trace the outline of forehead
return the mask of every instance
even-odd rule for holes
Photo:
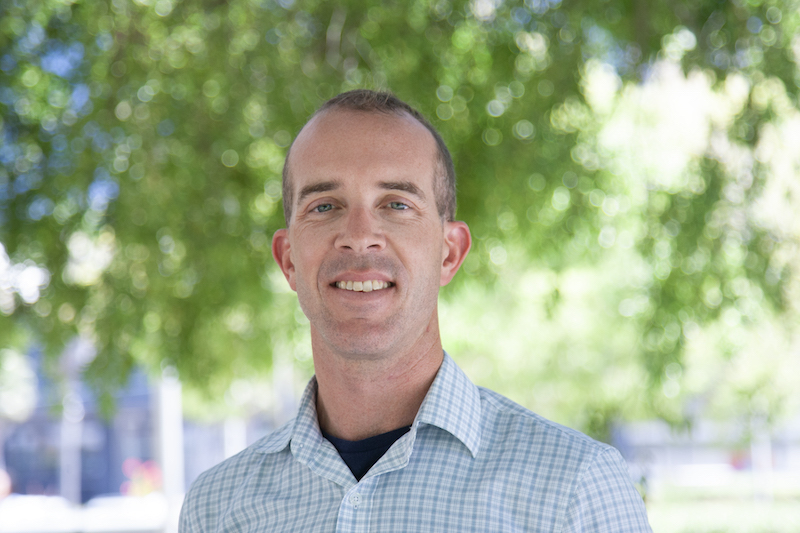
[[[436,158],[436,143],[431,133],[420,123],[408,114],[401,115],[347,110],[331,110],[316,116],[303,128],[292,146],[289,164],[293,192],[315,181],[344,180],[356,180],[367,185],[371,182],[389,181],[401,178],[413,181],[426,190],[432,190]]]

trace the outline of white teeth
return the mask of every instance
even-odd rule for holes
[[[336,282],[336,286],[341,289],[359,292],[369,292],[384,289],[390,286],[389,282],[377,280],[369,280],[364,282],[356,281],[340,281]]]

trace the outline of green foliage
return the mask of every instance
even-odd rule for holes
[[[692,332],[723,322],[748,328],[779,318],[791,329],[797,285],[797,220],[756,214],[764,197],[797,209],[796,170],[785,173],[776,153],[797,115],[799,9],[796,1],[675,2],[445,1],[323,3],[311,0],[135,1],[6,0],[0,4],[0,240],[12,265],[40,267],[51,273],[26,300],[19,288],[0,286],[0,345],[10,345],[24,330],[54,359],[76,333],[93,339],[100,351],[85,375],[109,397],[137,363],[154,370],[174,365],[185,383],[217,399],[234,379],[267,373],[276,349],[296,356],[305,325],[271,263],[270,234],[282,225],[280,172],[287,147],[310,113],[327,98],[354,87],[389,88],[430,117],[453,151],[459,177],[459,216],[471,224],[476,244],[462,274],[445,293],[447,303],[469,302],[463,319],[472,325],[521,306],[519,319],[541,330],[547,348],[519,367],[514,383],[492,382],[497,388],[518,391],[517,399],[604,434],[616,418],[658,415],[679,423],[692,394],[663,394],[684,361]],[[450,341],[449,349],[469,366],[480,360],[497,375],[507,363],[495,347],[513,331],[502,321],[485,342],[465,332]],[[535,306],[514,300],[515,285],[531,272],[554,278]],[[662,101],[656,90],[670,80],[701,91]],[[559,279],[590,279],[582,304]],[[581,332],[572,331],[569,311],[590,313]],[[715,349],[721,361],[734,358],[743,344]],[[667,132],[658,129],[673,114],[687,119]]]

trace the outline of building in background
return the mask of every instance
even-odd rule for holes
[[[45,376],[39,364],[40,357],[34,354],[32,360],[38,379],[38,401],[30,417],[23,422],[6,424],[2,448],[5,467],[10,477],[13,493],[25,495],[60,495],[75,503],[85,503],[94,498],[112,495],[141,496],[167,488],[169,472],[165,472],[164,463],[183,478],[172,483],[181,492],[203,471],[266,434],[275,426],[271,414],[256,416],[247,421],[203,424],[186,421],[175,424],[175,393],[180,410],[180,388],[163,380],[155,384],[142,370],[134,371],[128,385],[116,395],[116,412],[109,420],[102,417],[95,395],[80,381],[68,393],[68,406],[63,405],[63,384],[56,384]],[[64,426],[72,426],[78,437],[76,454],[64,453],[65,437],[70,438]],[[64,486],[71,469],[77,469],[77,488]],[[172,453],[173,460],[163,462],[160,457]],[[164,419],[164,411],[171,412],[172,421]],[[170,394],[172,405],[163,405]],[[176,453],[173,448],[181,441],[182,445]],[[63,465],[64,460],[72,461],[75,465]],[[183,462],[176,470],[174,462]]]

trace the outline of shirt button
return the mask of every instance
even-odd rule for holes
[[[349,496],[349,501],[351,505],[355,508],[359,508],[358,507],[361,501],[361,497],[358,493],[354,493]]]

